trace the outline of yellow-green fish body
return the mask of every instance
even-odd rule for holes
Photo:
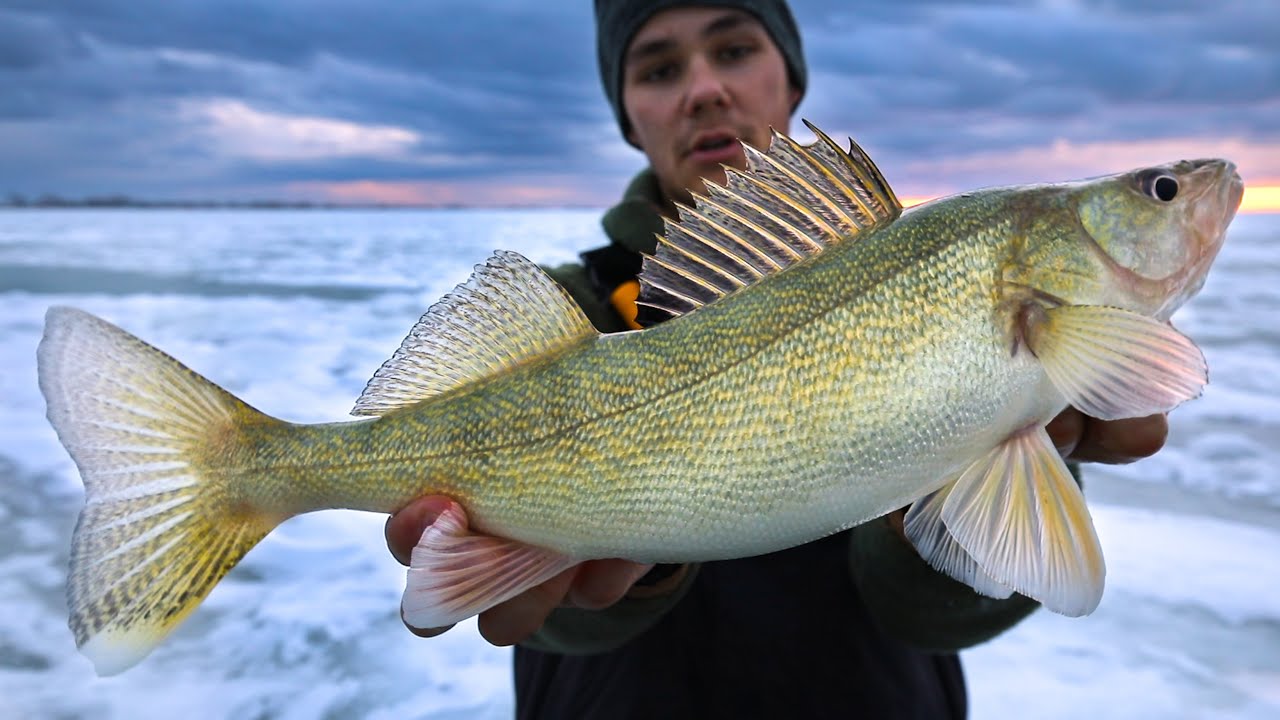
[[[292,514],[337,507],[391,512],[424,493],[452,496],[459,508],[425,534],[410,571],[405,614],[433,627],[473,614],[581,560],[608,557],[671,562],[743,557],[801,544],[911,504],[907,534],[931,564],[991,595],[1022,591],[1069,615],[1089,612],[1101,596],[1102,560],[1083,502],[1041,427],[1070,402],[1104,417],[1161,412],[1200,392],[1204,361],[1164,320],[1201,284],[1241,196],[1240,180],[1226,161],[1194,161],[1081,183],[979,191],[902,212],[876,168],[855,145],[847,155],[820,133],[820,143],[805,149],[780,136],[767,156],[750,150],[751,173],[730,172],[728,185],[683,211],[643,273],[645,303],[679,317],[643,331],[601,336],[554,283],[523,257],[501,252],[425,316],[356,404],[363,421],[299,427],[262,415],[123,331],[75,310],[52,310],[39,359],[50,419],[82,471],[88,496],[73,546],[69,601],[76,640],[104,673],[121,670],[144,656],[263,535]]]
[[[437,401],[412,406],[368,423],[317,427],[304,437],[291,425],[263,443],[298,443],[292,457],[314,457],[290,484],[310,483],[341,506],[389,512],[425,492],[450,494],[463,502],[478,528],[582,557],[620,557],[666,562],[744,556],[796,544],[900,508],[969,459],[975,444],[990,447],[1011,431],[1066,405],[1031,357],[1010,357],[1008,338],[992,322],[995,300],[991,279],[1008,251],[994,234],[986,244],[959,243],[933,231],[934,219],[896,233],[897,223],[857,243],[837,245],[806,263],[688,316],[637,333],[588,337],[554,359],[528,365]],[[328,478],[317,471],[326,458],[341,458],[344,465]],[[319,434],[339,435],[347,445],[332,447]],[[351,469],[367,463],[367,475]]]

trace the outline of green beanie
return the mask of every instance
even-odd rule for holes
[[[611,105],[625,139],[630,129],[622,99],[624,56],[631,39],[645,22],[660,11],[681,7],[722,7],[746,11],[757,17],[783,55],[790,83],[803,94],[806,88],[807,74],[799,32],[785,0],[595,0],[598,58],[600,73],[606,96]]]

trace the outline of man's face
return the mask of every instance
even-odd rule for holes
[[[768,148],[770,127],[788,133],[790,114],[801,93],[789,85],[785,61],[765,29],[754,16],[741,11],[711,8],[680,8],[660,12],[648,20],[634,36],[624,57],[623,104],[632,128],[626,137],[645,152],[668,198],[688,202],[689,188],[702,193],[702,177],[723,184],[726,178],[721,163],[744,168],[746,159],[736,140],[741,139],[760,149]]]

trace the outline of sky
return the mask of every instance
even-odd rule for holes
[[[591,2],[579,0],[0,0],[0,200],[9,197],[124,195],[155,200],[268,200],[348,203],[605,206],[615,201],[644,158],[621,139],[597,77]],[[1190,157],[1223,156],[1236,162],[1248,186],[1246,204],[1280,210],[1280,2],[1270,0],[792,0],[810,69],[809,89],[797,112],[835,138],[853,137],[869,152],[901,197],[928,197],[993,185],[1077,179]],[[809,142],[808,131],[795,122],[796,137]]]

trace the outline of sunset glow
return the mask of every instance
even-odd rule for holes
[[[1241,213],[1280,213],[1280,185],[1263,185],[1261,186],[1246,186],[1244,195],[1240,210]]]
[[[341,204],[368,204],[394,206],[417,206],[428,207],[451,206],[501,207],[509,206],[534,207],[573,206],[591,204],[590,196],[563,182],[546,178],[525,178],[504,182],[480,181],[397,181],[359,180],[332,182],[298,182],[289,184],[290,195],[303,198],[321,198],[325,201]],[[606,204],[606,199],[596,198],[595,205]]]

